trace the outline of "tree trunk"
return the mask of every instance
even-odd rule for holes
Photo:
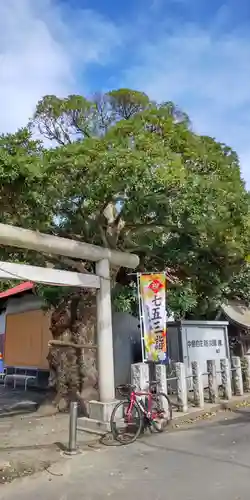
[[[63,299],[53,311],[51,317],[51,330],[53,339],[60,342],[50,345],[49,350],[48,359],[50,370],[50,387],[55,390],[55,396],[54,403],[60,411],[64,411],[68,409],[70,401],[79,401],[82,412],[86,414],[86,407],[85,402],[90,399],[97,399],[98,395],[96,357],[96,299],[95,294],[78,292],[80,293],[73,293]],[[79,347],[77,346],[88,345],[93,345],[93,349]]]
[[[51,317],[51,331],[54,340],[61,341],[61,345],[57,344],[51,344],[49,348],[48,360],[50,369],[50,387],[55,390],[55,396],[54,403],[60,412],[67,410],[71,401],[75,400],[79,401],[82,413],[86,415],[86,402],[90,400],[99,398],[98,385],[96,334],[97,315],[96,306],[96,293],[88,291],[79,291],[73,292],[63,299],[53,311]],[[119,267],[112,267],[111,272],[111,288],[115,286],[120,269]],[[87,345],[87,348],[75,347],[78,345]],[[90,344],[93,345],[93,349],[88,348]]]

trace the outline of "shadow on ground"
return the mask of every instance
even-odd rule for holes
[[[235,410],[226,411],[225,414],[224,419],[220,420],[220,422],[219,422],[221,426],[229,426],[242,424],[246,424],[250,423],[250,412],[245,409],[233,409]],[[216,421],[214,424],[212,422],[212,426],[218,424]]]
[[[48,393],[44,391],[32,390],[15,389],[7,387],[0,386],[0,418],[13,416],[21,414],[37,412],[44,403],[48,401]]]

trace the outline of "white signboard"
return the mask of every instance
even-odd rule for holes
[[[186,352],[184,352],[184,362],[187,367],[188,375],[191,375],[191,361],[198,361],[202,372],[207,373],[207,360],[216,360],[216,367],[217,371],[220,371],[220,359],[227,357],[227,339],[225,335],[225,329],[222,327],[213,328],[209,327],[190,326],[185,328],[186,344]],[[221,382],[221,377],[219,373],[217,377],[219,385]],[[207,376],[204,376],[204,384],[207,385]]]

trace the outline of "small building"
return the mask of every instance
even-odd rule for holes
[[[228,331],[229,345],[231,354],[242,357],[246,354],[250,354],[250,308],[244,303],[240,301],[228,301],[228,303],[222,305],[220,317],[225,319],[229,322]]]
[[[50,330],[50,312],[45,310],[41,300],[35,293],[35,286],[32,282],[27,282],[0,293],[0,307],[1,351],[3,355],[4,365],[6,367],[33,369],[44,371],[49,370],[47,358],[48,350],[48,341],[52,338]]]

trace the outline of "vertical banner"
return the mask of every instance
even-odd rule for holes
[[[143,359],[149,361],[162,362],[167,359],[166,319],[166,279],[165,274],[161,273],[162,274],[142,274],[138,275],[138,290],[140,309],[142,342],[143,346]]]

